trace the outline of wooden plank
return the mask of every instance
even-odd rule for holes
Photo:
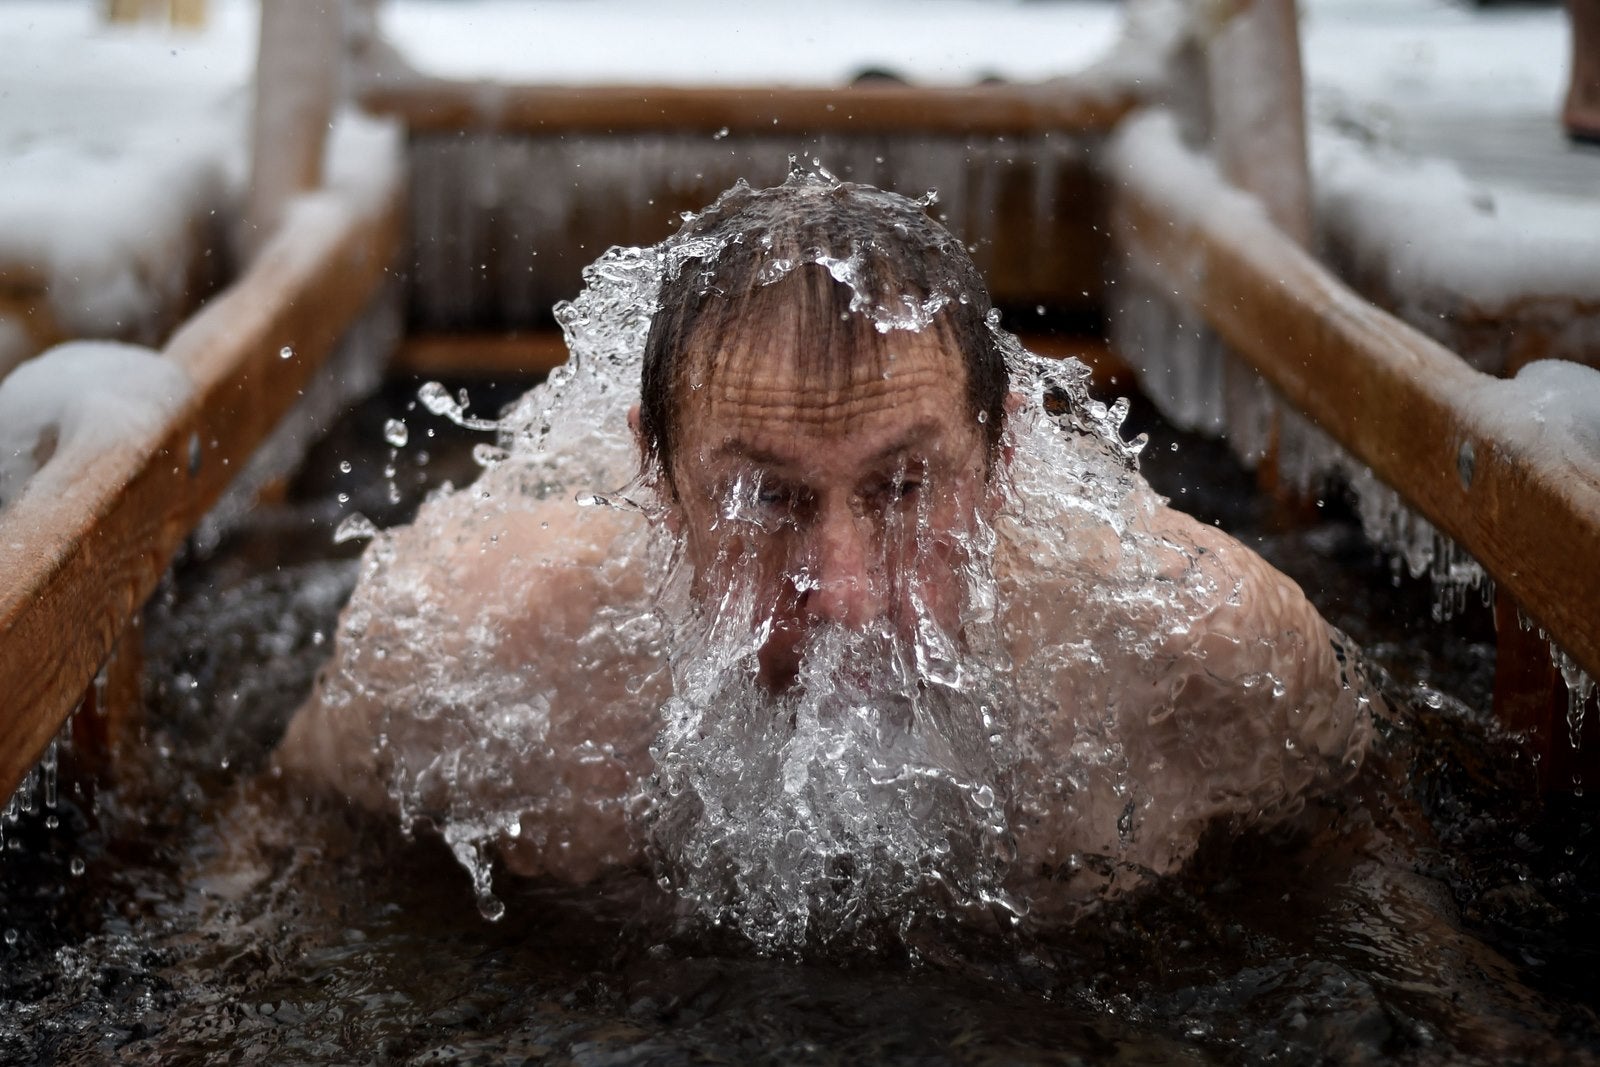
[[[1473,371],[1448,350],[1359,297],[1274,226],[1254,201],[1226,188],[1191,152],[1186,158],[1173,142],[1121,151],[1114,184],[1113,235],[1121,248],[1175,294],[1203,312],[1210,325],[1286,397],[1404,497],[1410,505],[1472,553],[1499,584],[1592,675],[1600,674],[1600,480],[1600,462],[1547,444],[1548,426],[1527,416],[1516,384]]]
[[[244,276],[176,333],[163,354],[184,366],[195,382],[195,396],[160,432],[105,454],[56,499],[24,497],[0,514],[0,641],[0,794],[8,794],[55,734],[187,535],[259,443],[301,394],[310,377],[378,288],[400,243],[400,186],[392,180],[381,194],[345,198],[331,191],[301,200]]]
[[[378,83],[364,89],[361,102],[371,112],[399,117],[413,132],[514,131],[530,133],[671,131],[744,134],[847,132],[854,133],[1031,134],[1054,130],[1107,133],[1139,101],[1135,89],[1070,78],[1037,84],[990,84],[966,87],[934,87],[875,82],[831,89],[772,86],[687,87],[681,86],[561,86],[423,79]]]

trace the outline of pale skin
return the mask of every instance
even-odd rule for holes
[[[1092,618],[1051,582],[1022,581],[1030,559],[1001,529],[994,568],[1003,600],[1002,628],[1013,660],[1023,662],[1060,635],[1126,647],[1128,633],[1147,634],[1137,656],[1109,648],[1110,671],[1091,676],[1066,666],[1049,679],[1060,713],[1023,758],[1018,774],[1046,774],[1089,729],[1075,708],[1113,709],[1129,762],[1144,783],[1139,836],[1129,845],[1121,784],[1089,777],[1070,798],[1013,812],[1019,852],[1015,886],[1045,910],[1064,892],[1061,871],[1072,853],[1115,854],[1132,867],[1167,872],[1183,862],[1206,824],[1220,816],[1249,822],[1294,812],[1297,795],[1323,786],[1360,756],[1368,734],[1367,714],[1343,685],[1332,632],[1295,584],[1223,532],[1154,502],[1141,513],[1160,552],[1147,579],[1159,582],[1185,575],[1215,596],[1191,608],[1198,623],[1173,630],[1135,604]],[[702,597],[720,581],[718,561],[734,556],[753,568],[774,624],[758,656],[761,681],[776,691],[792,684],[807,631],[824,623],[910,634],[921,613],[954,630],[963,593],[955,577],[966,533],[998,507],[1007,454],[993,454],[966,401],[963,363],[930,337],[906,333],[888,377],[863,371],[828,388],[800,388],[793,359],[732,360],[710,386],[684,398],[665,523],[681,538]],[[592,578],[641,517],[555,498],[529,502],[482,525],[452,525],[396,541],[396,555],[437,600],[440,625],[496,627],[495,652],[529,674],[554,705],[607,709],[605,715],[580,720],[559,743],[607,756],[508,772],[508,790],[544,788],[554,774],[576,798],[614,798],[608,805],[566,804],[543,825],[531,816],[502,850],[513,870],[577,881],[641,860],[621,801],[650,766],[645,750],[670,684],[659,663],[621,657],[607,670],[574,670],[569,652],[610,598],[639,591]],[[372,740],[396,721],[400,681],[382,664],[366,668],[372,681],[358,698],[332,707],[321,688],[297,715],[280,751],[283,766],[381,811],[389,806]],[[729,485],[754,478],[757,523],[718,521]],[[1115,536],[1086,528],[1083,559],[1112,579],[1119,564]],[[912,514],[932,533],[933,551],[911,552]],[[527,578],[517,602],[505,603],[506,567]],[[382,619],[375,616],[360,641],[384,640]],[[341,633],[335,666],[354,656],[349,635]],[[424,748],[437,739],[428,727],[403,742]],[[1277,693],[1241,680],[1272,677]]]

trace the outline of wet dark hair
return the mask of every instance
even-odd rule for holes
[[[1005,359],[987,322],[991,302],[979,272],[961,242],[925,213],[925,204],[868,186],[796,174],[780,186],[755,191],[741,183],[681,229],[664,247],[667,264],[644,353],[639,424],[646,451],[670,485],[681,403],[691,375],[702,387],[726,369],[732,352],[795,352],[801,388],[837,389],[863,361],[874,374],[888,363],[893,345],[912,328],[963,357],[968,414],[981,424],[992,454],[1001,430],[1009,382]]]

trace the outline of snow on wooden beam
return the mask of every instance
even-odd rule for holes
[[[1134,90],[1097,80],[1065,78],[1041,84],[993,84],[953,88],[870,82],[841,88],[628,86],[574,87],[426,79],[377,84],[366,89],[361,100],[369,111],[401,118],[413,132],[436,132],[466,129],[533,133],[658,131],[663,130],[735,134],[812,132],[990,134],[1029,134],[1061,129],[1076,132],[1108,132],[1139,101]]]
[[[1359,297],[1280,230],[1255,200],[1229,187],[1203,158],[1184,148],[1164,116],[1140,116],[1120,131],[1109,166],[1113,235],[1120,254],[1203,314],[1209,325],[1285,397],[1482,563],[1493,579],[1593,677],[1600,671],[1600,473],[1600,440],[1584,429],[1586,418],[1600,417],[1600,390],[1592,370],[1563,362],[1536,365],[1551,373],[1507,380],[1474,371],[1452,352]]]
[[[315,194],[291,204],[280,227],[245,274],[180,329],[162,354],[182,366],[194,383],[194,396],[157,432],[104,453],[71,479],[72,490],[57,497],[22,496],[0,514],[0,691],[0,796],[8,795],[60,727],[186,537],[263,438],[297,400],[314,373],[379,287],[399,246],[401,187],[396,167],[386,181]]]

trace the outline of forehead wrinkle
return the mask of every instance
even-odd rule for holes
[[[907,402],[895,399],[898,394],[920,394],[909,402],[944,402],[949,397],[934,394],[953,393],[964,403],[965,397],[958,388],[940,388],[950,382],[950,377],[929,366],[912,367],[901,372],[839,383],[822,390],[810,389],[805,381],[785,376],[779,380],[764,382],[753,377],[741,376],[724,378],[715,385],[708,400],[709,414],[717,409],[731,410],[736,419],[746,413],[769,418],[778,411],[788,418],[806,422],[823,422],[854,418],[864,409],[894,410]]]
[[[938,434],[942,426],[934,419],[921,419],[872,453],[865,461],[867,466],[878,466],[889,460],[899,458]],[[717,447],[714,453],[717,457],[746,461],[779,468],[792,466],[793,460],[761,444],[737,438],[730,438]]]

